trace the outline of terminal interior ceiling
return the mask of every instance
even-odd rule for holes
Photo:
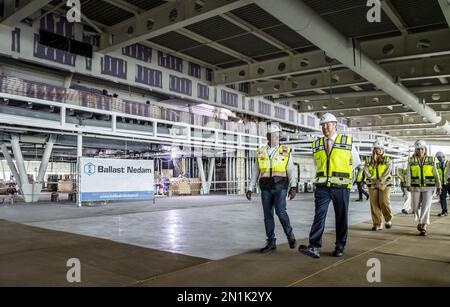
[[[447,148],[445,153],[450,159],[450,2],[446,0],[338,0],[83,0],[71,7],[65,0],[0,0],[0,220],[98,238],[192,257],[186,263],[225,259],[245,252],[249,247],[225,244],[222,250],[209,250],[208,242],[194,242],[193,248],[177,241],[179,216],[200,226],[196,229],[191,224],[182,227],[185,232],[200,237],[211,225],[197,219],[197,207],[205,195],[205,205],[220,216],[214,197],[221,197],[219,202],[228,205],[242,204],[257,159],[256,151],[267,144],[268,124],[275,123],[281,127],[281,143],[291,147],[299,176],[297,186],[303,202],[312,202],[315,174],[311,142],[324,134],[318,119],[327,112],[337,116],[337,132],[350,135],[362,159],[371,156],[374,141],[381,141],[392,160],[394,212],[401,212],[401,189],[398,177],[414,150],[414,141],[425,140],[429,154],[435,154],[438,148]],[[151,161],[156,199],[167,206],[167,217],[147,207],[150,202],[81,202],[81,178],[95,174],[82,163],[95,161],[90,159]],[[168,232],[161,236],[137,238],[149,228],[134,229],[135,219],[123,220],[135,232],[117,236],[108,229],[114,222],[103,207],[116,204],[110,215],[135,213],[138,221],[150,220]],[[352,224],[358,232],[371,213],[368,206],[366,212],[354,207]],[[232,220],[244,215],[241,208],[234,210],[227,208],[222,215]],[[85,215],[73,210],[92,205],[96,211]],[[252,240],[236,230],[235,240]],[[68,212],[62,206],[52,212],[52,204],[67,204]],[[247,228],[262,232],[259,222]],[[8,204],[16,209],[1,212],[1,207]],[[13,184],[17,192],[16,198],[9,196]],[[23,203],[37,205],[28,212]],[[302,215],[302,223],[301,228],[311,222]],[[182,215],[177,209],[195,210]],[[307,229],[301,229],[301,236],[308,237]],[[261,221],[262,212],[252,210]],[[293,210],[298,218],[302,214],[298,208]],[[161,284],[171,285],[170,277]],[[228,227],[217,227],[221,232]],[[11,229],[20,226],[8,224]]]

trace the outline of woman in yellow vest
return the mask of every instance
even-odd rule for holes
[[[427,228],[430,223],[430,214],[432,202],[432,197],[435,190],[437,195],[439,196],[441,192],[441,184],[434,157],[426,155],[426,144],[424,140],[419,140],[414,143],[415,150],[414,154],[408,159],[406,184],[408,189],[411,193],[411,203],[413,212],[415,215],[415,220],[420,222],[417,227],[421,236],[427,236]]]
[[[373,145],[372,158],[367,157],[366,160],[365,170],[366,178],[366,183],[369,188],[370,201],[373,226],[372,230],[377,231],[382,229],[382,214],[385,221],[385,227],[388,229],[392,227],[392,219],[393,217],[390,202],[390,196],[392,181],[392,177],[391,172],[392,166],[390,157],[385,156],[385,148],[383,142],[378,140]]]

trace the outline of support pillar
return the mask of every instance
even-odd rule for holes
[[[13,175],[19,187],[21,187],[21,183],[19,174],[16,167],[13,162],[13,161],[5,144],[1,144],[0,147],[1,150],[7,162],[10,169],[11,174]]]
[[[56,135],[50,135],[49,139],[46,145],[39,170],[38,175],[36,179],[36,183],[41,184],[42,184],[48,165],[53,148],[54,144],[56,140]]]
[[[82,139],[83,137],[81,132],[78,132],[77,139],[77,207],[81,207],[81,189],[80,185],[81,181],[81,168],[82,148]]]
[[[200,194],[208,194],[206,193],[207,189],[207,184],[205,176],[205,170],[204,172],[203,162],[201,157],[197,157],[197,164],[199,172],[200,178],[202,185],[201,191],[202,193]]]
[[[210,158],[208,172],[207,192],[207,194],[210,194],[211,185],[212,183],[212,179],[215,167],[215,158],[213,157],[214,158]]]

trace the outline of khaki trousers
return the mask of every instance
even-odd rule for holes
[[[391,188],[387,187],[383,190],[373,188],[369,188],[370,201],[372,218],[373,222],[373,226],[381,227],[382,221],[382,214],[386,223],[387,222],[391,221],[393,217],[390,202],[390,196]]]

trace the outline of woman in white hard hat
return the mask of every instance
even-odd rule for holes
[[[390,203],[390,196],[392,181],[391,169],[392,170],[391,158],[385,155],[385,148],[382,141],[378,140],[373,145],[372,157],[366,157],[365,171],[366,177],[366,183],[369,188],[371,210],[373,225],[372,230],[377,231],[382,229],[382,216],[384,217],[385,227],[388,229],[392,227],[392,209]]]
[[[424,140],[419,140],[414,143],[415,150],[414,154],[408,159],[406,183],[407,188],[411,193],[411,203],[413,212],[415,215],[415,220],[419,221],[417,228],[419,231],[421,236],[427,236],[427,228],[430,223],[430,214],[432,202],[432,197],[435,190],[437,195],[439,196],[441,192],[441,184],[434,157],[426,155],[426,144]]]

